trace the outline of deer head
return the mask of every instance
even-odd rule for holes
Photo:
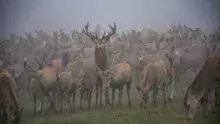
[[[54,58],[56,54],[54,53],[51,58],[48,58],[47,55],[45,52],[42,57],[42,59],[41,57],[39,61],[39,59],[35,58],[35,62],[36,61],[38,65],[40,70],[44,68],[45,66],[49,66],[50,65],[47,61],[48,59],[50,60],[54,59]],[[47,59],[47,60],[46,60],[46,59]]]
[[[96,44],[95,51],[95,60],[97,65],[101,70],[105,70],[106,69],[107,59],[106,43],[110,41],[110,37],[116,33],[116,25],[114,21],[114,26],[109,25],[110,29],[112,30],[106,35],[105,31],[100,39],[96,33],[94,34],[88,31],[89,25],[89,24],[88,22],[85,26],[84,24],[84,28],[83,30],[84,34],[90,38],[92,42]],[[100,63],[105,63],[103,64]]]

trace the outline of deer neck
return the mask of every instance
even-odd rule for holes
[[[95,62],[99,68],[103,71],[107,69],[108,60],[107,51],[105,46],[96,46],[95,49]]]

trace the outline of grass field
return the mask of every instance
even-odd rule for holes
[[[105,108],[94,108],[95,95],[93,94],[92,108],[90,110],[86,109],[80,110],[74,113],[69,112],[65,112],[62,114],[57,114],[49,115],[45,117],[33,117],[33,112],[32,105],[29,100],[25,105],[25,110],[21,124],[186,124],[183,118],[184,117],[183,100],[181,97],[175,99],[168,104],[167,104],[165,108],[162,104],[162,100],[160,97],[158,101],[159,103],[157,107],[152,107],[150,99],[149,103],[149,107],[146,109],[139,109],[140,99],[140,95],[133,84],[131,92],[132,109],[127,108],[127,96],[126,92],[123,93],[122,107],[117,109]],[[215,118],[210,118],[208,119],[197,119],[195,123],[198,124],[220,124]],[[76,108],[79,108],[79,92],[76,99]],[[118,99],[116,94],[116,103]],[[178,93],[176,91],[175,95]],[[125,87],[124,90],[125,91]]]

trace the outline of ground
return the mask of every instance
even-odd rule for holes
[[[118,109],[104,108],[94,108],[95,95],[93,93],[93,102],[91,110],[85,109],[75,113],[67,112],[62,113],[64,114],[57,114],[49,115],[45,117],[33,117],[32,103],[31,105],[29,101],[29,103],[25,104],[25,109],[23,117],[21,124],[187,124],[184,120],[183,98],[180,97],[175,99],[164,107],[162,103],[162,99],[159,99],[159,105],[156,107],[152,107],[151,103],[151,99],[149,102],[149,106],[147,109],[143,109],[139,108],[140,102],[140,95],[137,91],[134,84],[133,84],[131,92],[132,109],[127,108],[127,96],[125,88],[124,87],[123,100],[123,105],[122,107]],[[219,120],[218,122],[215,118],[210,118],[208,119],[197,119],[196,124],[219,124]],[[77,103],[77,108],[79,108],[79,94],[78,92],[76,101]],[[116,96],[116,100],[115,100],[117,103],[117,94]]]

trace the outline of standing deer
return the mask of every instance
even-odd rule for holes
[[[121,105],[121,100],[123,92],[123,88],[126,84],[127,89],[128,103],[128,107],[131,108],[130,94],[130,90],[132,81],[132,67],[127,63],[121,62],[123,63],[119,63],[113,66],[111,66],[111,68],[108,73],[108,77],[106,79],[105,77],[106,82],[105,87],[110,88],[111,86],[112,92],[112,101],[111,105],[112,109],[114,106],[115,94],[115,90],[118,90],[119,92],[119,99],[117,105],[119,108]],[[106,93],[108,97],[108,91],[104,92]]]
[[[17,89],[17,85],[12,76],[7,70],[1,69],[0,70],[0,104],[2,108],[3,106],[4,112],[4,116],[8,118],[5,118],[0,118],[1,119],[0,122],[1,122],[5,123],[7,120],[7,123],[14,124],[18,124],[20,121],[21,116],[23,109],[23,107],[22,109],[18,100],[18,98],[16,94]],[[7,115],[6,113],[5,111],[7,111]],[[1,107],[0,109],[2,109]],[[2,115],[0,116],[2,117]]]
[[[100,96],[100,106],[102,106],[102,102],[103,84],[103,78],[105,78],[107,76],[106,71],[109,70],[108,64],[109,55],[108,57],[107,47],[106,43],[110,41],[110,37],[116,33],[116,25],[114,22],[114,27],[110,25],[109,26],[111,30],[107,35],[105,35],[105,31],[101,38],[100,39],[96,33],[95,35],[88,31],[89,23],[87,23],[84,27],[83,31],[85,35],[86,35],[90,38],[93,43],[95,43],[95,63],[97,67],[97,72],[103,72],[99,75],[97,75],[96,90],[96,100],[95,107],[97,107],[98,100],[99,94]],[[101,92],[100,94],[98,93]],[[106,96],[105,98],[107,98]],[[107,99],[106,100],[107,102]]]

